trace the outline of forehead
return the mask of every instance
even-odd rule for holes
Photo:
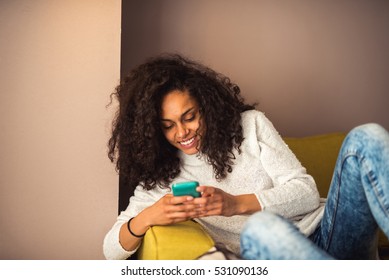
[[[197,108],[198,105],[195,99],[190,95],[188,91],[175,90],[170,92],[163,98],[161,106],[161,114],[163,119],[171,119],[180,117],[189,110],[193,108]]]

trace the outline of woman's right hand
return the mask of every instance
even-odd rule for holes
[[[157,201],[157,202],[145,209],[132,219],[130,225],[131,231],[137,235],[143,235],[151,226],[158,225],[169,225],[188,220],[199,216],[199,214],[196,210],[197,206],[193,202],[194,197],[188,196],[174,196],[171,194],[167,194]],[[120,242],[123,248],[129,251],[134,250],[138,245],[142,239],[131,234],[128,229],[128,223],[126,223],[121,227],[119,236]]]
[[[197,206],[193,202],[194,198],[190,196],[174,196],[171,194],[167,194],[151,206],[142,211],[138,216],[142,216],[142,220],[144,220],[148,227],[155,225],[167,225],[176,223],[188,220],[197,217],[199,213],[196,210]]]

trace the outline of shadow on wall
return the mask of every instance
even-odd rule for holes
[[[389,101],[389,80],[387,76],[389,69],[389,34],[387,30],[389,26],[389,1],[318,1],[300,0],[292,1],[248,0],[244,1],[204,0],[164,0],[133,0],[123,1],[121,74],[125,75],[131,68],[140,63],[147,57],[163,52],[178,52],[200,61],[227,75],[240,86],[243,94],[248,102],[259,102],[259,109],[265,112],[283,136],[300,136],[337,131],[347,131],[357,125],[368,122],[378,122],[389,130],[389,115],[387,108]]]
[[[143,62],[145,58],[160,52],[161,46],[162,34],[160,28],[164,1],[147,0],[139,1],[133,1],[122,1],[122,23],[121,56],[121,76],[125,75],[136,65]]]

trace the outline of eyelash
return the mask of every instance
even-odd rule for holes
[[[168,126],[163,126],[163,129],[165,130],[169,130],[174,126],[172,125]]]
[[[190,122],[194,120],[196,116],[194,115],[189,118],[183,120],[186,122]],[[165,130],[169,130],[174,126],[173,124],[169,126],[163,126],[164,131]]]
[[[195,119],[195,115],[194,115],[189,118],[184,120],[184,121],[189,122],[194,120]]]

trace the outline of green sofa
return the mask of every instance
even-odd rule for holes
[[[195,259],[207,251],[214,246],[212,239],[196,222],[189,221],[170,226],[155,226],[147,232],[137,255],[137,259],[178,259],[182,260],[189,259]],[[333,133],[300,138],[284,138],[284,140],[310,174],[314,177],[321,197],[326,197],[331,180],[337,156],[345,135],[344,133]],[[379,254],[381,259],[389,259],[389,241],[381,231],[379,234]]]

